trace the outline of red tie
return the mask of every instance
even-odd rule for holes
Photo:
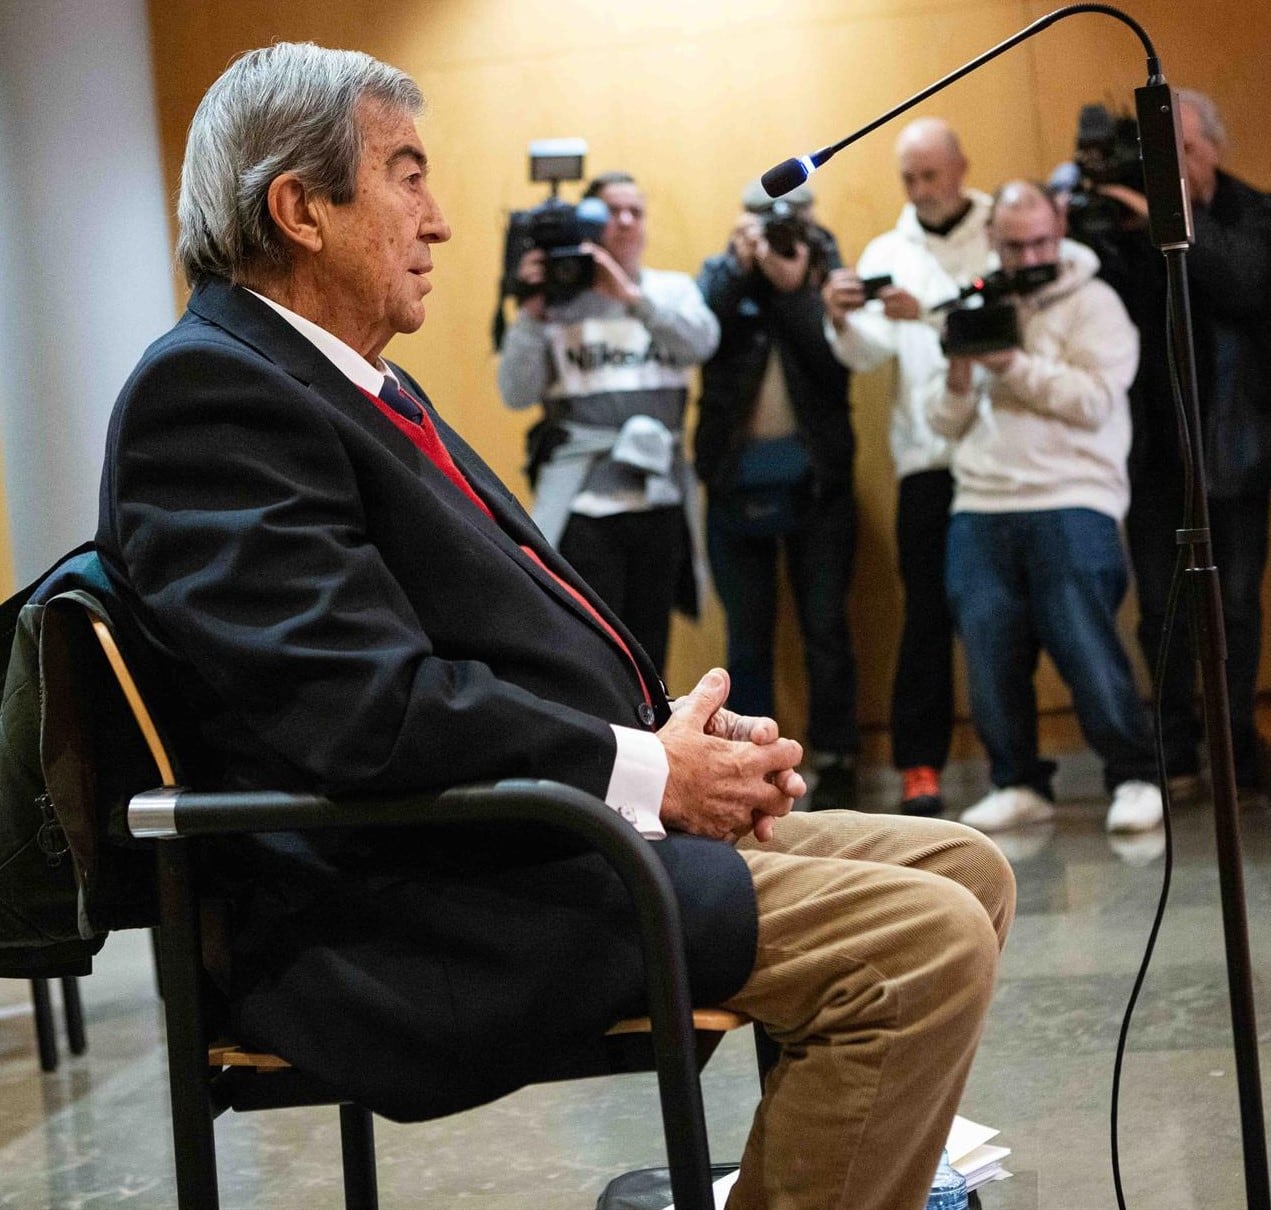
[[[490,519],[494,520],[492,512],[477,494],[451,457],[426,411],[411,395],[398,386],[391,376],[387,375],[379,397],[359,387],[385,416],[424,453],[451,482]],[[651,704],[651,697],[638,665],[624,640],[578,589],[552,571],[532,548],[521,544],[520,549],[539,567],[578,602],[626,656],[635,670],[646,703]],[[418,420],[412,418],[417,412]]]

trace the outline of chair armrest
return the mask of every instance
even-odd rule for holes
[[[164,786],[132,796],[126,815],[130,832],[137,840],[335,828],[357,828],[436,823],[508,822],[540,822],[586,833],[596,829],[615,836],[636,835],[630,825],[597,797],[562,783],[539,779],[505,779],[498,782],[463,785],[437,793],[413,792],[405,794],[331,797],[309,793],[274,791],[192,791]]]
[[[127,821],[133,837],[166,841],[233,834],[336,828],[441,824],[517,822],[558,829],[585,841],[609,862],[633,898],[639,919],[644,953],[651,980],[651,1014],[656,1025],[662,1013],[688,1021],[690,1010],[679,908],[670,880],[652,845],[624,819],[597,797],[562,783],[538,779],[507,779],[452,788],[440,793],[331,798],[315,794],[272,791],[197,792],[168,787],[137,794],[128,802]]]
[[[687,965],[679,908],[670,879],[651,842],[603,801],[576,788],[548,780],[508,779],[497,782],[460,786],[440,793],[333,799],[317,795],[268,792],[201,793],[165,787],[134,796],[127,807],[128,828],[135,837],[158,839],[160,854],[187,839],[223,834],[324,828],[506,822],[530,823],[560,829],[585,841],[608,861],[631,895],[636,911],[648,985],[649,1010],[671,1167],[682,1167],[698,1197],[697,1204],[709,1206],[709,1159],[697,1071]],[[693,1201],[688,1184],[675,1194],[686,1205]]]

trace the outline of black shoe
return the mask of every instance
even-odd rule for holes
[[[921,795],[911,798],[902,800],[900,807],[901,812],[906,815],[925,817],[938,817],[943,815],[945,807],[942,797],[938,795]]]
[[[815,768],[816,782],[810,794],[809,810],[852,809],[856,802],[856,770],[854,757],[850,755],[836,757],[829,763]]]

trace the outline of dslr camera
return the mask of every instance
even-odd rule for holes
[[[975,279],[954,298],[938,305],[935,311],[948,311],[941,346],[947,356],[970,356],[1018,347],[1020,340],[1016,310],[1010,298],[1031,293],[1057,278],[1058,268],[1056,264],[1039,264],[1010,272],[999,270],[987,276]]]
[[[793,259],[797,254],[797,247],[800,242],[808,246],[808,263],[810,280],[818,282],[839,259],[830,234],[808,218],[806,204],[793,203],[787,199],[777,199],[760,211],[750,207],[760,220],[764,237],[774,253],[785,259]]]
[[[1124,225],[1128,213],[1119,202],[1097,192],[1096,186],[1117,184],[1143,193],[1145,189],[1136,120],[1128,114],[1115,114],[1102,104],[1086,104],[1080,110],[1073,163],[1078,179],[1069,195],[1067,214],[1069,236],[1095,248],[1115,238]]]
[[[796,254],[798,242],[811,243],[813,226],[800,214],[800,208],[782,199],[776,199],[770,207],[759,215],[764,236],[773,252],[786,259],[792,259]]]
[[[549,198],[531,209],[511,212],[505,242],[501,296],[521,299],[543,292],[549,304],[568,301],[593,284],[595,271],[594,258],[579,247],[583,242],[599,242],[609,218],[609,210],[599,198],[587,198],[574,205],[558,198],[560,182],[582,180],[586,143],[580,139],[533,140],[529,146],[529,177],[532,182],[548,181],[551,191]],[[531,286],[519,280],[516,272],[525,253],[534,249],[544,250],[546,275],[544,284]]]

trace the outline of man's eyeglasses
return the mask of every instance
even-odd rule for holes
[[[1015,257],[1021,257],[1029,253],[1044,253],[1058,247],[1060,238],[1057,234],[1026,241],[1005,240],[998,242],[999,254],[1009,254]]]

